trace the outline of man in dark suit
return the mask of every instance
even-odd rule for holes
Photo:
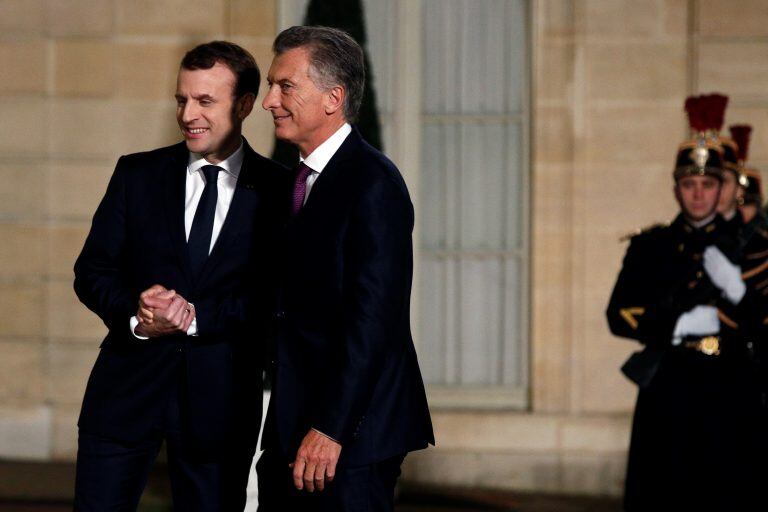
[[[349,124],[355,120],[363,92],[364,70],[362,49],[344,31],[322,27],[293,27],[279,34],[273,46],[275,56],[268,75],[269,90],[261,105],[273,115],[276,136],[297,145],[302,160],[295,173],[291,205],[293,214],[284,231],[281,252],[273,390],[264,433],[264,453],[258,464],[260,510],[355,511],[392,511],[395,485],[406,453],[435,443],[425,393],[410,330],[413,209],[403,178],[390,160],[365,142]]]
[[[255,153],[241,135],[242,123],[252,110],[261,78],[253,56],[235,44],[218,41],[194,47],[182,60],[177,83],[177,120],[186,142],[157,150],[125,156],[119,160],[75,268],[75,290],[83,303],[100,316],[109,329],[91,374],[80,414],[75,509],[84,511],[135,510],[155,458],[165,440],[175,509],[186,511],[243,510],[245,492],[261,416],[261,383],[266,303],[273,294],[268,257],[279,227],[281,179],[290,187],[289,177],[280,166]]]

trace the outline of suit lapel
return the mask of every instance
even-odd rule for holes
[[[313,185],[307,201],[300,211],[295,220],[298,222],[301,218],[312,216],[312,210],[316,208],[328,198],[334,199],[335,182],[343,175],[343,171],[346,166],[345,162],[353,156],[361,143],[362,139],[357,129],[353,128],[352,132],[348,136],[330,160]]]
[[[218,237],[209,256],[202,269],[197,281],[198,287],[203,284],[205,280],[225,256],[230,246],[237,241],[238,236],[247,222],[255,217],[257,208],[260,202],[256,184],[257,172],[257,159],[255,154],[248,144],[244,141],[244,159],[230,206]]]
[[[186,183],[188,153],[185,145],[182,143],[169,163],[166,177],[164,206],[166,210],[166,218],[168,219],[169,235],[180,265],[188,282],[193,283],[187,247],[185,224],[185,205]]]

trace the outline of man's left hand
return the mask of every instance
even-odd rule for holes
[[[342,447],[339,443],[313,429],[304,437],[297,453],[295,461],[289,465],[293,470],[294,485],[299,490],[306,488],[307,492],[322,491],[327,483],[332,482],[335,476],[336,467]]]
[[[715,246],[708,246],[705,250],[703,256],[703,266],[707,274],[714,285],[721,290],[731,303],[738,304],[741,300],[746,292],[746,286],[741,277],[741,270],[739,266],[734,264]]]

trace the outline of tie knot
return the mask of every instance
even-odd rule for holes
[[[302,184],[306,183],[308,177],[313,171],[312,169],[302,162],[297,166],[296,183],[298,184]]]
[[[221,169],[220,167],[213,165],[206,165],[201,168],[207,184],[212,183],[216,183],[218,176],[218,174]]]

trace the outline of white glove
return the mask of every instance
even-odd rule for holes
[[[715,286],[721,290],[726,298],[733,304],[738,304],[742,299],[746,292],[746,286],[741,277],[741,270],[739,266],[734,264],[715,246],[708,246],[703,253],[703,265],[706,272]]]
[[[689,335],[700,336],[715,334],[719,332],[720,328],[720,322],[718,316],[718,309],[713,306],[698,305],[692,309],[680,315],[676,323],[673,333],[672,345],[678,345],[682,342],[682,338]]]

